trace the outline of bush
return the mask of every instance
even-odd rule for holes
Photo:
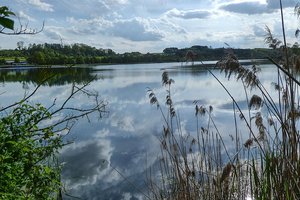
[[[41,105],[37,104],[33,106],[25,103],[21,103],[6,116],[0,119],[0,175],[0,199],[55,199],[60,189],[60,168],[55,161],[55,155],[62,146],[63,145],[62,136],[57,133],[51,127],[42,128],[40,122],[46,118],[50,119],[51,117],[50,113]]]
[[[17,57],[15,57],[14,62],[16,63],[20,63],[20,59]]]

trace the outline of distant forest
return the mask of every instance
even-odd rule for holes
[[[139,52],[135,52],[117,53],[110,49],[99,49],[83,44],[64,45],[58,44],[50,44],[47,43],[43,44],[31,44],[26,48],[19,44],[15,50],[0,50],[0,64],[7,64],[8,61],[16,63],[23,61],[35,65],[61,65],[84,64],[109,64],[132,63],[143,63],[176,62],[197,61],[218,60],[224,56],[228,48],[212,48],[205,46],[196,45],[188,48],[184,48],[180,49],[175,47],[166,48],[160,53],[148,53],[144,54]],[[231,49],[239,59],[259,59],[266,58],[266,56],[276,56],[276,51],[265,48],[256,48],[254,49]],[[299,48],[297,44],[290,48],[298,52]]]

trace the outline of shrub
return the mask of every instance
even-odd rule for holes
[[[63,144],[61,135],[50,127],[42,128],[40,123],[45,117],[48,119],[52,119],[50,114],[41,104],[31,105],[22,102],[8,114],[0,119],[0,175],[0,199],[55,199],[59,192],[61,184],[60,183],[60,168],[56,162],[55,156]]]

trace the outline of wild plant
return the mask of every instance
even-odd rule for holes
[[[171,86],[175,81],[169,77],[168,72],[164,71],[162,75],[162,83],[166,88],[166,97],[165,106],[161,105],[153,90],[149,89],[148,91],[150,103],[156,106],[162,116],[164,123],[161,137],[159,138],[161,146],[161,154],[158,163],[157,168],[152,168],[148,174],[148,183],[151,198],[156,199],[238,199],[241,194],[236,193],[236,187],[239,186],[237,176],[238,170],[235,163],[238,159],[232,157],[228,151],[215,122],[212,116],[213,108],[212,106],[199,105],[197,101],[194,101],[195,110],[196,134],[184,134],[181,127],[180,118],[176,112],[172,97]],[[206,118],[206,124],[200,126],[200,118]],[[157,171],[159,172],[157,177]]]
[[[215,66],[229,79],[234,78],[242,84],[248,109],[242,109],[236,99],[212,70],[205,67],[205,65],[195,66],[205,68],[227,93],[232,100],[235,129],[236,134],[232,137],[235,142],[235,153],[229,152],[225,144],[212,115],[213,110],[211,106],[199,105],[195,100],[196,136],[183,134],[180,124],[180,117],[176,114],[171,93],[171,86],[174,82],[169,76],[167,72],[162,73],[162,84],[167,87],[166,102],[167,111],[164,112],[153,90],[148,89],[150,103],[156,105],[164,119],[163,131],[160,139],[161,145],[161,155],[159,162],[158,169],[152,169],[148,174],[150,195],[155,199],[280,199],[300,199],[300,152],[299,124],[300,110],[299,87],[300,83],[297,79],[300,65],[299,48],[294,46],[290,49],[287,45],[284,26],[282,5],[280,0],[283,37],[283,42],[274,36],[267,26],[265,41],[275,52],[272,57],[266,56],[276,71],[277,76],[272,85],[274,91],[270,91],[259,79],[260,68],[254,64],[250,67],[241,65],[238,58],[234,54],[233,50],[227,50],[225,55]],[[199,117],[206,117],[207,125],[205,126],[199,124]],[[155,170],[159,171],[159,181],[155,180]],[[297,15],[299,16],[300,5],[297,5],[295,9]],[[247,135],[245,142],[240,140]],[[247,133],[239,131],[245,129]],[[296,35],[300,33],[297,29]]]

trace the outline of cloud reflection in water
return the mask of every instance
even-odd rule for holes
[[[90,123],[86,120],[80,120],[74,128],[68,139],[75,140],[73,144],[67,146],[62,150],[60,159],[64,164],[62,179],[69,194],[86,199],[140,199],[141,195],[139,190],[129,184],[128,180],[133,183],[139,188],[144,188],[145,172],[149,167],[154,165],[159,152],[159,142],[157,137],[161,135],[163,123],[159,111],[154,107],[150,105],[146,92],[147,87],[153,88],[163,107],[167,88],[161,87],[161,69],[165,64],[152,65],[116,66],[102,66],[110,70],[96,72],[103,78],[93,82],[88,88],[98,91],[102,98],[109,102],[108,109],[110,113],[108,117],[99,120],[94,116],[90,117]],[[232,101],[215,80],[208,74],[202,70],[198,69],[191,70],[173,67],[174,63],[166,66],[170,72],[170,77],[175,80],[172,90],[173,99],[176,110],[180,116],[183,132],[192,137],[196,135],[196,123],[193,100],[199,100],[198,103],[207,107],[211,104],[214,108],[213,117],[229,149],[234,148],[233,144],[229,136],[234,125],[232,107]],[[42,87],[40,92],[36,94],[34,101],[40,100],[51,106],[52,99],[57,97],[61,101],[68,96],[69,85],[60,86]],[[216,72],[241,105],[245,109],[244,92],[240,85],[233,81],[229,81]],[[8,96],[17,95],[9,91],[21,91],[22,84],[8,83],[2,89],[6,91]],[[86,104],[85,100],[78,97],[73,101],[79,106]],[[204,118],[200,120],[200,126],[205,126],[208,120]],[[269,80],[271,73],[267,73],[263,78]],[[117,171],[121,172],[123,177]]]

